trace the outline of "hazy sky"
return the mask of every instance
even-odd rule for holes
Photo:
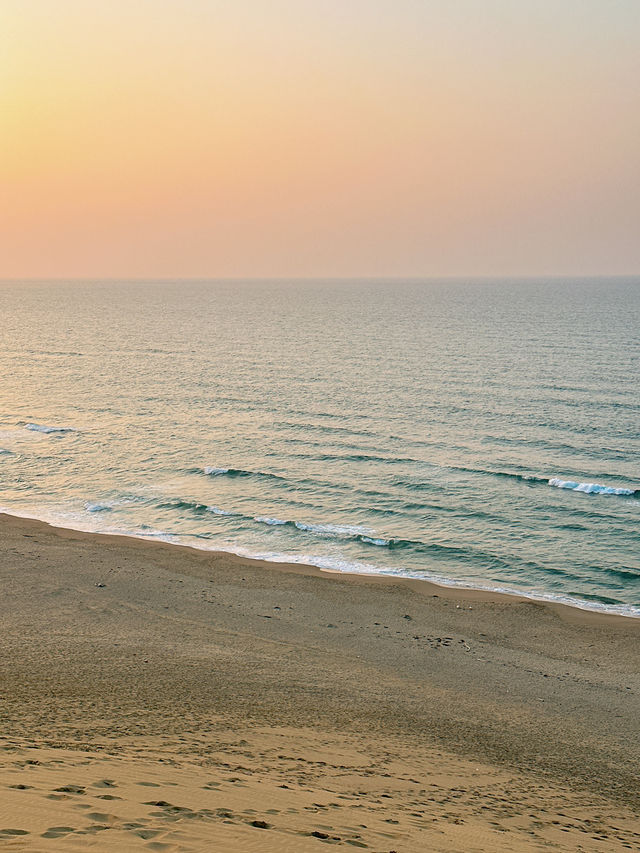
[[[0,276],[282,276],[587,274],[640,272],[640,0],[0,0]]]

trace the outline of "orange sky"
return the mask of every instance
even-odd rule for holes
[[[640,2],[628,0],[288,0],[2,0],[0,16],[0,277],[478,275],[635,273],[640,271]]]

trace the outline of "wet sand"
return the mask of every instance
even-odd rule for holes
[[[421,581],[330,574],[308,567],[267,563],[147,541],[80,533],[0,515],[1,632],[0,641],[0,843],[8,850],[138,850],[313,851],[325,844],[376,851],[611,851],[640,849],[640,621],[485,593],[447,589]]]

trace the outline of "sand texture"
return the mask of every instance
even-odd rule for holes
[[[226,851],[322,851],[324,845],[382,853],[424,851],[640,851],[640,620],[604,616],[517,599],[439,588],[423,582],[326,574],[310,568],[269,564],[146,541],[79,533],[0,515],[1,634],[0,644],[0,850]]]

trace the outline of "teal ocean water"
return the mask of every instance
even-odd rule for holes
[[[340,571],[388,573],[569,601],[584,606],[640,616],[640,279],[593,280],[320,282],[5,282],[0,284],[0,508],[83,530],[124,533],[277,560],[300,561]]]

